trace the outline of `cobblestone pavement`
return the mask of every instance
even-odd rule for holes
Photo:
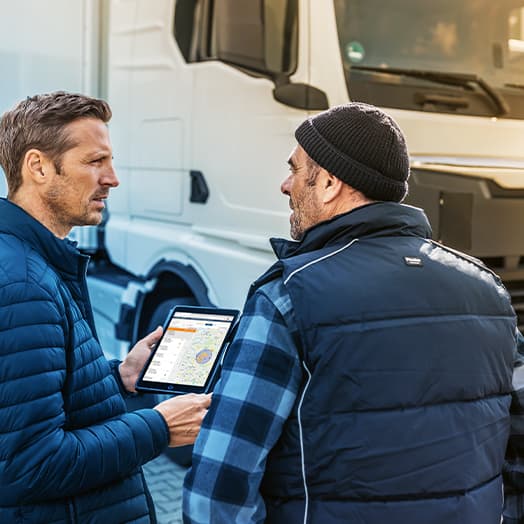
[[[164,455],[160,456],[143,467],[146,480],[152,495],[156,510],[158,520],[158,524],[182,524],[182,490],[183,480],[187,470],[172,461]]]

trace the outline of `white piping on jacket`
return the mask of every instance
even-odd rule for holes
[[[306,477],[305,464],[304,449],[303,434],[301,416],[301,409],[304,398],[311,379],[311,374],[304,361],[302,363],[308,375],[308,378],[301,397],[298,408],[298,415],[299,435],[300,439],[301,461],[302,474],[304,487],[305,497],[304,519],[302,523],[307,524],[308,508],[309,500],[307,482]]]
[[[299,436],[300,440],[301,462],[302,474],[305,496],[304,518],[303,523],[307,524],[309,500],[308,488],[307,484],[305,463],[304,448],[303,433],[301,417],[301,410],[304,398],[308,388],[312,375],[305,362],[302,360],[302,364],[306,371],[308,376],[306,384],[302,393],[298,408],[298,414]],[[317,259],[313,260],[302,266],[296,269],[288,276],[283,284],[287,284],[292,277],[299,272],[316,263],[324,260],[339,253],[348,248],[354,243],[358,241],[356,237],[352,241],[340,248]]]
[[[312,265],[322,261],[330,257],[335,255],[348,248],[354,243],[358,241],[357,237],[344,246],[340,248],[317,259],[313,260],[302,266],[296,269],[288,276],[284,282],[286,285],[288,282],[295,274]]]

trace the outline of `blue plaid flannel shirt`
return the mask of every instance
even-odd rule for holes
[[[264,284],[247,302],[235,339],[228,351],[220,378],[213,395],[213,400],[194,447],[192,467],[185,478],[183,500],[183,515],[185,523],[203,524],[216,523],[241,523],[264,522],[265,508],[259,489],[265,468],[266,457],[279,438],[284,424],[294,404],[302,378],[302,372],[296,344],[297,331],[290,299],[280,279]]]

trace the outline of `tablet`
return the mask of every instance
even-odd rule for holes
[[[239,315],[237,310],[191,306],[176,306],[170,313],[165,323],[163,336],[156,345],[137,382],[136,389],[145,392],[177,394],[194,392],[205,393],[211,391],[217,378],[220,365],[231,337],[230,337]]]

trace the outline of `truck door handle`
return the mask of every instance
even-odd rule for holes
[[[194,170],[191,170],[190,173],[191,181],[190,202],[203,204],[207,202],[209,195],[209,189],[204,176],[202,172]]]

